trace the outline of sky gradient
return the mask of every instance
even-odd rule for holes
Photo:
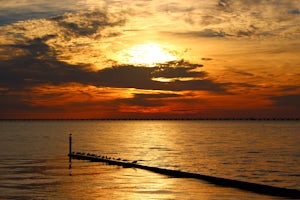
[[[0,0],[0,119],[108,119],[130,118],[134,119],[153,118],[271,118],[300,118],[300,5],[298,0],[219,0],[155,1],[81,0],[52,1],[40,0]]]

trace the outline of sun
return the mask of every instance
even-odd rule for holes
[[[150,67],[152,67],[159,63],[163,63],[171,61],[177,60],[177,57],[171,53],[166,48],[159,44],[155,43],[147,43],[143,44],[137,44],[132,46],[132,47],[121,52],[121,54],[118,59],[120,61],[123,63],[137,65],[142,65]]]

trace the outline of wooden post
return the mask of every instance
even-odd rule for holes
[[[71,164],[71,160],[72,148],[72,134],[69,134],[69,161]]]

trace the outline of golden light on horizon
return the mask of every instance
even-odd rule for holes
[[[138,44],[134,45],[130,48],[122,51],[118,57],[118,61],[122,63],[130,64],[135,65],[144,65],[149,67],[153,67],[154,66],[158,63],[163,63],[176,60],[179,59],[174,55],[166,48],[159,44],[155,43],[145,43],[143,44]]]

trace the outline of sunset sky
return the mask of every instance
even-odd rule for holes
[[[183,1],[161,0],[64,0],[0,0],[0,119],[75,119],[94,118],[98,119],[141,118],[271,118],[300,118],[300,0],[189,0]]]

